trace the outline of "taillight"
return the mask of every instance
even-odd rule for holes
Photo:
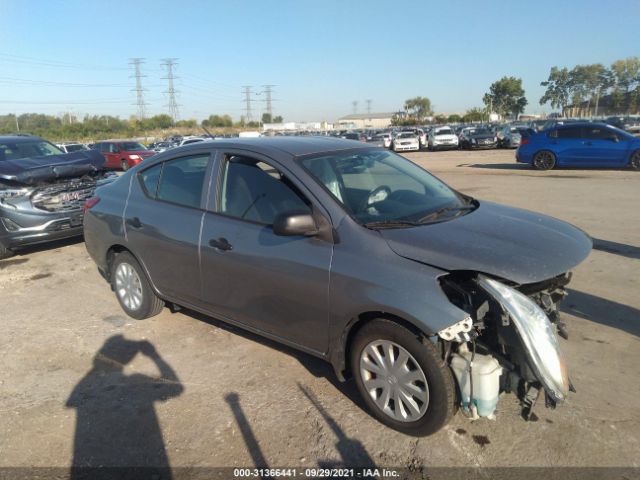
[[[95,196],[89,198],[85,200],[83,211],[84,215],[90,209],[100,202],[100,197]]]
[[[522,137],[520,141],[520,145],[525,145],[529,143],[529,138],[527,137]]]

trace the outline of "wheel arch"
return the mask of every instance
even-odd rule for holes
[[[414,323],[401,316],[386,311],[376,310],[370,310],[359,314],[353,317],[345,326],[331,351],[329,359],[339,380],[343,381],[351,376],[348,360],[351,354],[351,347],[356,336],[361,329],[368,323],[376,319],[384,319],[400,325],[416,335],[427,337],[431,335]]]
[[[148,282],[155,294],[161,298],[165,298],[157,288],[154,283],[144,262],[144,261],[129,248],[121,244],[113,244],[107,249],[106,258],[106,272],[101,272],[107,281],[111,284],[111,271],[113,262],[117,254],[124,252],[129,253],[140,265]]]

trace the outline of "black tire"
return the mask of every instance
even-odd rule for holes
[[[116,255],[113,261],[110,269],[111,273],[111,286],[122,308],[127,315],[135,319],[141,320],[152,317],[160,313],[165,305],[164,301],[155,294],[142,268],[139,263],[131,253],[127,252],[121,252]],[[142,300],[137,308],[132,308],[126,305],[117,288],[116,278],[118,267],[124,263],[132,268],[138,276]]]
[[[556,156],[551,151],[547,150],[542,150],[535,153],[532,160],[532,165],[535,169],[543,171],[549,170],[554,168],[556,163]]]
[[[121,162],[121,167],[122,171],[127,171],[129,167],[129,166],[126,160],[122,159]]]
[[[350,368],[362,399],[368,410],[377,420],[393,429],[412,436],[426,436],[435,433],[447,424],[455,412],[456,391],[453,376],[450,369],[442,360],[435,345],[429,340],[420,335],[415,333],[392,321],[384,319],[375,319],[366,324],[357,334],[351,345],[350,352]],[[427,383],[429,399],[425,412],[418,420],[410,422],[396,420],[382,411],[371,397],[364,385],[360,369],[360,359],[363,351],[372,341],[383,340],[390,341],[400,346],[410,353],[424,373]]]
[[[1,244],[0,245],[0,260],[12,257],[14,254],[15,253],[11,250],[5,247]]]
[[[639,171],[640,171],[640,150],[635,150],[631,155],[629,162],[629,167],[634,170]]]

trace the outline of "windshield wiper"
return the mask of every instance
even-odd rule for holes
[[[387,220],[385,221],[377,221],[365,223],[364,226],[367,228],[374,229],[397,228],[410,227],[415,226],[419,226],[421,223],[416,222],[401,220]]]
[[[418,223],[424,223],[438,218],[444,213],[452,211],[455,212],[459,212],[471,210],[475,210],[476,206],[472,204],[466,204],[468,205],[454,206],[444,207],[430,213],[423,217],[418,220]]]

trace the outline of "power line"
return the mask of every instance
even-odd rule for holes
[[[161,78],[168,80],[168,89],[165,93],[169,95],[169,100],[167,105],[169,109],[169,113],[172,118],[174,123],[177,121],[179,113],[178,110],[178,105],[176,101],[176,94],[177,92],[174,87],[174,80],[178,78],[174,75],[173,71],[173,67],[177,65],[177,58],[166,58],[162,60],[161,66],[165,67],[167,71],[167,76]]]
[[[266,107],[266,113],[268,114],[270,121],[273,121],[273,112],[272,105],[273,97],[272,99],[273,88],[277,86],[275,85],[263,85],[265,95],[266,95],[265,101]]]
[[[141,75],[141,65],[145,63],[143,58],[131,58],[129,64],[134,66],[134,76],[136,80],[136,87],[131,90],[136,92],[136,101],[138,112],[138,118],[141,122],[145,117],[145,107],[146,105],[144,101],[142,82],[141,80],[145,75]]]
[[[248,123],[252,121],[252,109],[251,104],[253,100],[251,96],[251,92],[252,86],[242,86],[244,97],[245,109],[244,107],[245,115],[245,122]]]
[[[371,99],[367,99],[366,101],[367,107],[367,114],[370,115],[371,113],[371,107],[372,101]]]

